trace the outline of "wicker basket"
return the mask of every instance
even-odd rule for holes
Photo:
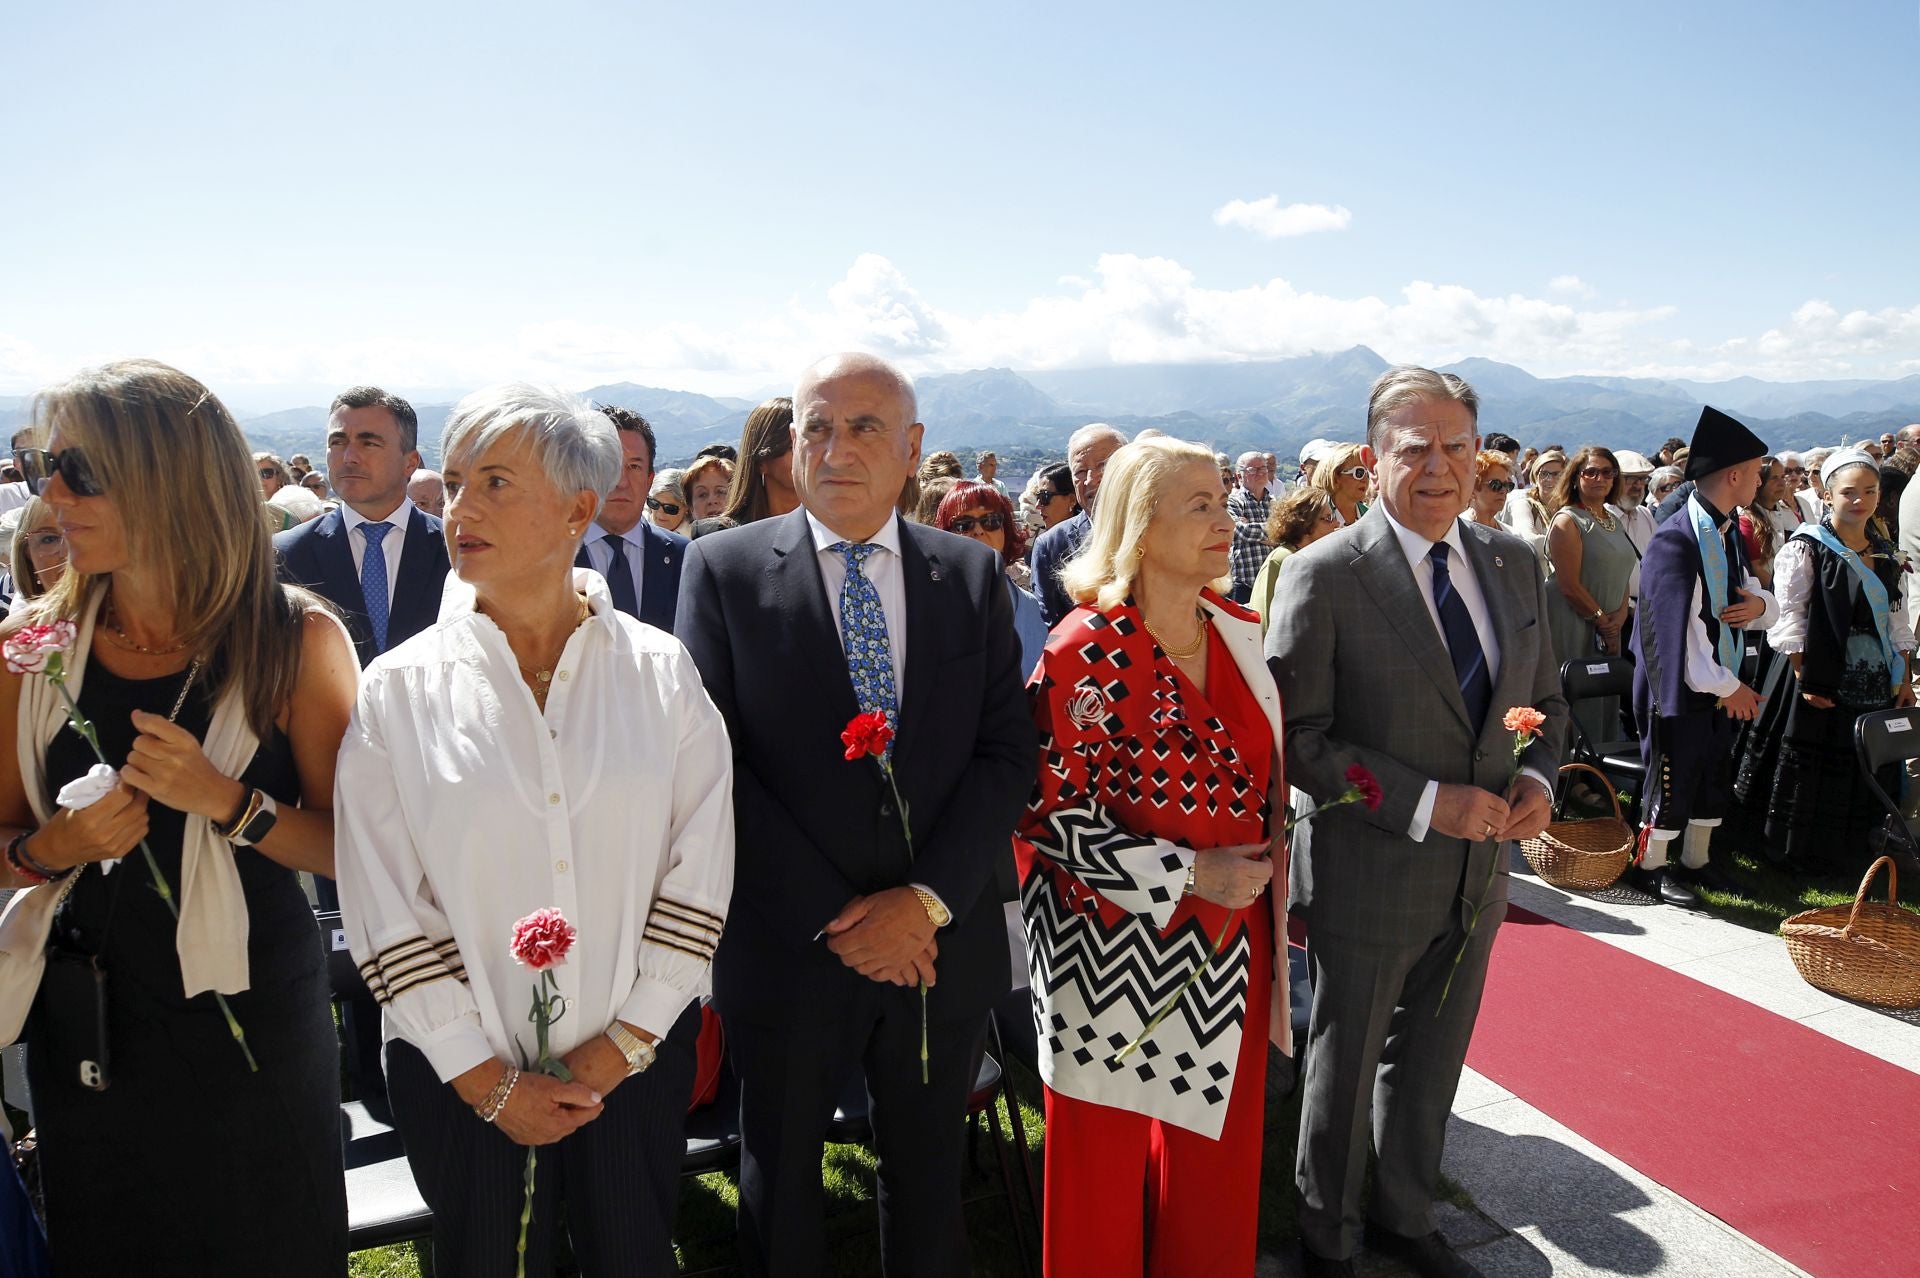
[[[1837,905],[1803,912],[1786,919],[1779,928],[1794,963],[1805,980],[1823,991],[1863,1002],[1904,1009],[1920,1007],[1920,917],[1897,907],[1897,874],[1892,858],[1880,857],[1868,871],[1851,906]],[[1888,880],[1888,903],[1869,903],[1866,898],[1873,880],[1884,865]]]
[[[1598,891],[1615,883],[1632,859],[1635,839],[1633,832],[1623,819],[1617,790],[1603,772],[1587,764],[1573,763],[1560,768],[1562,774],[1577,768],[1593,774],[1603,784],[1613,808],[1613,817],[1551,822],[1540,836],[1522,841],[1521,851],[1537,875],[1549,885],[1566,890]]]

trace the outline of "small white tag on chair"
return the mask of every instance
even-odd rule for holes
[[[1889,733],[1911,731],[1911,724],[1909,719],[1905,717],[1888,719],[1885,723],[1885,728]]]
[[[1590,675],[1603,675],[1609,673],[1610,669],[1609,665],[1602,663],[1586,665],[1586,673]]]
[[[336,952],[347,950],[348,946],[346,936],[343,928],[334,928],[331,934],[331,949]]]

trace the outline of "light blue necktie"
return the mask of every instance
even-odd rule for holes
[[[864,574],[863,562],[881,547],[875,544],[839,542],[828,548],[843,556],[848,568],[839,599],[840,620],[846,656],[859,710],[863,713],[884,712],[892,728],[898,730],[898,706],[886,620],[877,588]]]
[[[361,525],[366,544],[361,571],[361,585],[377,653],[386,651],[390,607],[386,561],[381,545],[383,538],[394,529],[387,522],[366,522]]]

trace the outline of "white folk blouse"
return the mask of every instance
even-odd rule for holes
[[[338,761],[335,801],[337,873],[348,945],[384,1013],[385,1035],[417,1046],[445,1082],[490,1059],[527,1064],[535,1045],[528,1014],[537,977],[512,959],[508,943],[514,922],[542,907],[556,907],[578,928],[578,942],[554,974],[569,1011],[555,1026],[550,1048],[556,1057],[603,1031],[617,1018],[663,1038],[690,1002],[710,988],[709,969],[729,902],[735,863],[729,736],[684,647],[672,636],[616,611],[600,574],[575,568],[574,583],[587,597],[592,615],[568,638],[542,715],[500,628],[476,611],[473,589],[449,574],[439,622],[369,665]]]

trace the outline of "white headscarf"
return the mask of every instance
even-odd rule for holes
[[[1866,465],[1878,471],[1879,462],[1861,448],[1849,447],[1836,451],[1826,458],[1820,468],[1820,480],[1823,488],[1829,484],[1832,476],[1843,468],[1856,465]]]

